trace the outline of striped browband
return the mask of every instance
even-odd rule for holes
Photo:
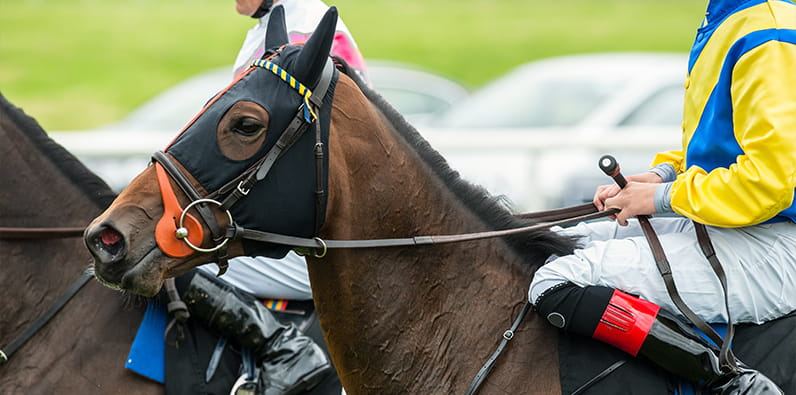
[[[310,106],[310,98],[313,92],[279,66],[270,61],[261,59],[252,63],[252,66],[261,67],[270,71],[279,77],[291,87],[297,91],[304,99],[304,104],[303,108],[305,121],[311,123],[318,118],[317,117],[311,104]]]

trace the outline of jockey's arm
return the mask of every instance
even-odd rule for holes
[[[791,205],[796,185],[796,88],[796,72],[792,69],[796,63],[796,45],[772,41],[749,52],[739,59],[734,68],[731,87],[734,135],[743,152],[734,163],[726,167],[718,167],[708,172],[697,166],[683,167],[686,163],[682,152],[661,153],[653,164],[670,163],[679,174],[671,184],[669,194],[671,209],[675,212],[707,225],[727,227],[747,226],[767,221]],[[777,79],[768,77],[777,74]]]

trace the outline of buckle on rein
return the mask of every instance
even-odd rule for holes
[[[322,239],[318,237],[313,237],[313,240],[317,242],[320,246],[321,252],[317,253],[318,247],[296,247],[293,249],[298,255],[303,256],[311,256],[317,258],[322,258],[326,256],[328,249],[326,242]]]

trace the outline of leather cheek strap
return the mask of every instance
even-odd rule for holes
[[[175,235],[179,225],[179,219],[183,211],[178,202],[168,177],[161,164],[156,162],[155,164],[158,182],[160,189],[163,202],[164,211],[163,215],[156,225],[155,234],[156,243],[163,253],[170,257],[177,258],[181,258],[188,257],[196,251]],[[198,246],[202,243],[204,236],[202,227],[199,221],[189,213],[186,213],[183,225],[188,231],[187,239],[194,245]]]

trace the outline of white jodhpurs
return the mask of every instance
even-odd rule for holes
[[[781,317],[796,309],[796,224],[785,222],[737,228],[707,227],[714,248],[727,276],[730,312],[734,323],[760,323]],[[562,234],[579,236],[581,248],[571,255],[555,258],[540,268],[533,277],[529,292],[529,299],[533,304],[545,290],[564,282],[570,282],[582,287],[592,285],[609,287],[640,296],[674,313],[680,313],[670,298],[638,221],[634,219],[625,228],[612,221],[582,223],[570,228],[553,229]],[[721,285],[699,246],[691,220],[680,217],[651,218],[652,222],[671,266],[673,278],[683,300],[699,316],[710,323],[727,323],[727,317]]]
[[[243,256],[230,259],[228,271],[219,278],[259,298],[266,299],[311,300],[312,295],[305,258],[291,251],[284,258],[278,259],[263,257],[255,257]],[[198,268],[215,276],[217,270],[217,266],[209,264]]]

